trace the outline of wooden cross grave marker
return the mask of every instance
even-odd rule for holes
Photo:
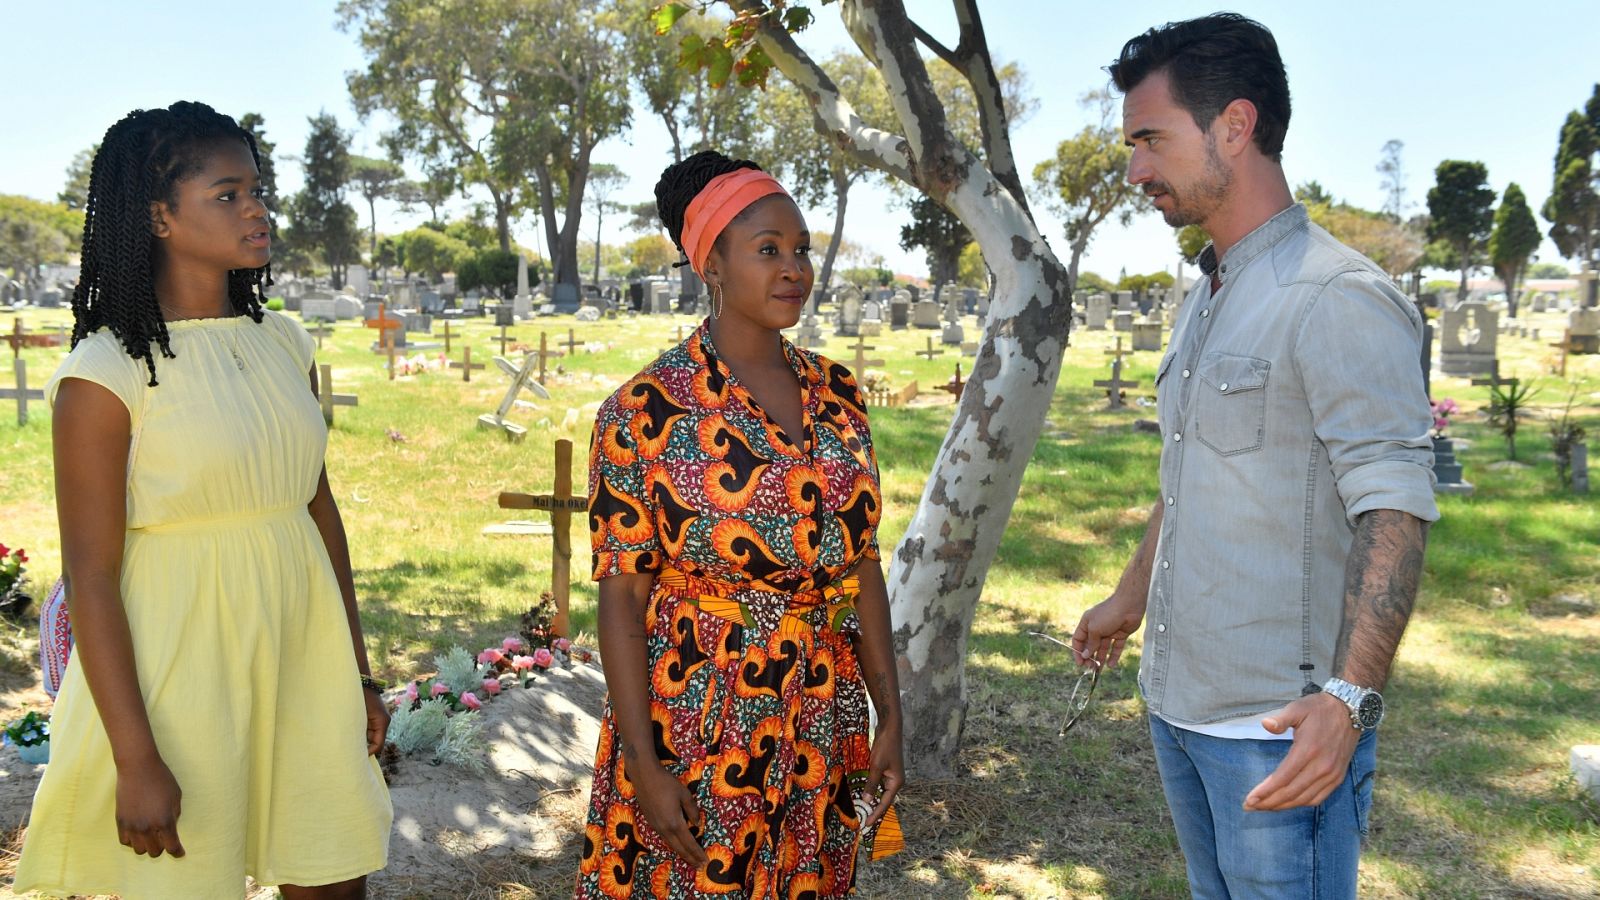
[[[325,323],[319,322],[316,326],[305,329],[308,334],[316,338],[317,342],[317,346],[319,350],[323,348],[323,338],[332,336],[333,332],[330,326]]]
[[[14,360],[14,367],[16,384],[14,388],[0,389],[0,399],[7,400],[14,400],[17,405],[17,422],[19,427],[26,425],[28,416],[27,409],[28,400],[44,400],[44,394],[42,390],[27,388],[26,362],[19,357]]]
[[[449,368],[459,368],[463,370],[463,381],[469,383],[472,370],[481,370],[485,368],[485,364],[471,362],[471,348],[470,344],[463,347],[463,359],[459,362],[451,360],[447,363]]]
[[[1560,342],[1548,344],[1552,348],[1560,352],[1557,374],[1564,379],[1566,374],[1568,355],[1575,350],[1581,349],[1581,345],[1573,343],[1570,329],[1566,329]]]
[[[865,345],[864,336],[858,335],[857,342],[852,346],[855,353],[853,372],[858,382],[863,379],[866,368],[870,366],[883,367],[886,363],[881,359],[866,359],[866,352],[878,349],[873,345]]]
[[[393,332],[386,330],[383,334],[385,339],[384,344],[384,348],[387,359],[386,366],[387,370],[388,380],[392,382],[396,378],[395,365],[395,347],[393,339]]]
[[[508,345],[517,341],[516,336],[508,335],[508,326],[501,324],[499,336],[491,339],[499,343],[500,347],[500,352],[503,357],[506,354]]]
[[[496,357],[492,360],[496,366],[511,377],[511,382],[503,399],[495,413],[479,415],[478,427],[503,431],[508,440],[519,442],[526,436],[527,429],[507,421],[505,417],[514,406],[520,391],[525,387],[539,399],[550,399],[550,394],[532,376],[536,365],[534,355],[530,353],[525,355],[520,367],[502,357]]]
[[[20,358],[20,351],[25,348],[54,347],[64,345],[67,326],[54,326],[58,332],[50,335],[27,332],[20,316],[14,320],[12,332],[4,338],[13,351],[14,358]]]
[[[576,341],[574,329],[569,328],[568,333],[567,340],[562,342],[558,342],[558,345],[566,347],[565,354],[569,356],[575,355],[576,347],[582,346],[582,342]]]
[[[573,443],[566,438],[555,441],[555,481],[553,493],[544,495],[509,492],[500,492],[497,505],[504,509],[529,509],[547,511],[551,515],[553,551],[551,560],[552,590],[556,603],[556,611],[552,627],[555,634],[564,636],[569,634],[569,608],[572,514],[587,511],[587,497],[573,495],[572,457]],[[490,533],[530,533],[531,529],[515,530],[502,527]]]
[[[1120,409],[1124,407],[1124,390],[1138,386],[1139,382],[1122,379],[1123,358],[1132,351],[1123,351],[1120,336],[1117,340],[1116,350],[1107,350],[1104,354],[1113,356],[1111,379],[1095,380],[1093,386],[1107,389],[1110,409]]]
[[[676,338],[669,338],[667,343],[669,347],[674,347],[683,342],[684,338],[684,326],[679,324],[676,328]]]
[[[321,364],[319,368],[318,395],[325,423],[330,426],[334,424],[334,406],[358,406],[358,396],[353,394],[338,394],[334,392],[333,383],[332,368],[330,364]]]
[[[965,383],[962,377],[961,364],[958,362],[955,367],[955,373],[951,380],[944,385],[940,385],[937,389],[951,394],[955,399],[959,400],[965,387]]]
[[[392,348],[394,332],[404,332],[404,324],[400,319],[388,316],[385,304],[379,303],[377,318],[364,320],[364,326],[378,330],[378,340],[375,349],[384,353],[383,348],[388,345],[392,354]]]
[[[452,338],[458,336],[458,333],[452,332],[450,325],[450,321],[446,320],[443,325],[443,331],[442,335],[444,343],[444,352],[447,357],[451,352],[451,344]]]
[[[20,359],[20,351],[26,344],[26,334],[22,318],[19,316],[14,322],[12,333],[5,338],[13,351],[14,359]]]
[[[1515,389],[1520,380],[1516,378],[1501,378],[1499,372],[1499,360],[1495,359],[1491,363],[1490,372],[1488,376],[1471,379],[1470,384],[1474,386],[1484,386],[1497,387],[1503,384],[1510,389]]]
[[[924,358],[930,361],[937,355],[942,355],[944,351],[941,349],[937,349],[933,346],[931,337],[927,337],[927,350],[916,351],[916,355]]]
[[[549,350],[547,344],[547,335],[541,331],[539,349],[535,353],[538,360],[538,369],[537,380],[539,384],[544,385],[546,381],[548,359],[559,358],[566,355],[559,351]]]

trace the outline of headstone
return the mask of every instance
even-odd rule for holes
[[[1105,330],[1110,315],[1111,299],[1107,294],[1098,293],[1089,295],[1085,309],[1086,314],[1085,325],[1088,330]]]
[[[516,293],[513,299],[513,314],[516,319],[523,320],[531,317],[532,311],[532,298],[529,288],[529,277],[526,258],[522,254],[517,253]]]
[[[481,315],[483,310],[482,295],[476,291],[469,291],[462,299],[462,309],[463,313],[473,316]]]
[[[40,292],[38,300],[38,305],[42,308],[60,308],[63,295],[61,291],[54,289],[46,289]]]
[[[962,296],[962,303],[961,308],[965,314],[973,314],[977,312],[980,293],[976,288],[963,288],[961,292]]]
[[[352,264],[346,268],[346,283],[358,298],[366,298],[370,292],[370,274],[364,265]]]
[[[1114,291],[1112,297],[1115,311],[1130,312],[1136,311],[1137,307],[1133,295],[1132,291]]]
[[[910,310],[912,303],[909,293],[896,293],[890,301],[890,324],[891,330],[903,330],[908,326]]]
[[[1119,332],[1131,332],[1135,314],[1133,311],[1125,311],[1120,309],[1113,312],[1112,316],[1113,320],[1113,330]]]
[[[586,305],[576,312],[575,317],[578,322],[588,323],[597,322],[601,317],[602,313],[600,308]]]
[[[1483,303],[1469,302],[1444,310],[1440,317],[1440,368],[1446,375],[1465,376],[1488,374],[1495,370],[1497,330],[1496,312]]]
[[[582,298],[578,285],[559,282],[551,286],[551,293],[549,303],[552,307],[551,312],[562,314],[573,314],[581,306]]]
[[[306,322],[317,321],[333,322],[339,319],[336,300],[332,297],[321,297],[307,296],[301,299],[301,319]]]
[[[430,315],[437,315],[443,312],[445,304],[443,295],[439,292],[432,289],[425,289],[417,292],[417,299],[416,308]]]
[[[1162,322],[1158,319],[1149,319],[1141,321],[1137,321],[1132,324],[1132,350],[1137,351],[1154,351],[1159,352],[1162,348]]]
[[[1591,354],[1600,353],[1600,309],[1580,307],[1572,310],[1568,317],[1569,338],[1572,345],[1570,352],[1577,354]]]
[[[407,332],[413,332],[427,335],[431,334],[432,315],[418,312],[407,312],[399,314]]]
[[[886,302],[876,299],[872,299],[863,304],[863,316],[858,331],[858,335],[873,337],[881,335],[883,322],[882,315]]]
[[[361,304],[353,298],[341,295],[333,298],[335,318],[340,321],[353,320],[361,316],[362,312]]]
[[[923,300],[914,304],[912,310],[912,323],[914,327],[921,329],[936,329],[940,327],[940,307],[932,300]]]
[[[1122,338],[1118,336],[1115,349],[1104,351],[1106,355],[1113,356],[1111,378],[1094,381],[1092,386],[1106,388],[1109,409],[1120,409],[1124,407],[1124,391],[1129,388],[1137,387],[1139,382],[1122,379],[1123,358],[1129,351],[1123,350]]]
[[[1434,437],[1432,441],[1434,454],[1433,469],[1435,477],[1434,492],[1438,494],[1471,495],[1475,490],[1474,486],[1462,479],[1463,468],[1454,453],[1453,439],[1446,437]]]
[[[860,331],[860,323],[863,317],[863,303],[860,291],[853,286],[848,286],[840,293],[839,312],[836,323],[835,334],[843,336],[857,336]]]
[[[648,296],[649,302],[645,311],[654,314],[669,314],[671,310],[670,286],[662,281],[653,281],[648,283]]]

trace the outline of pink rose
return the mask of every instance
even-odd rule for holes
[[[460,698],[462,704],[470,710],[477,710],[481,708],[482,704],[473,692],[468,691],[462,694]]]
[[[480,664],[497,664],[505,659],[505,655],[499,648],[488,648],[478,655],[477,660]]]
[[[483,687],[485,692],[490,695],[495,695],[501,692],[502,686],[498,678],[486,678],[483,682]]]
[[[523,649],[524,645],[522,640],[517,637],[506,637],[502,643],[502,650],[506,653],[513,654]]]
[[[10,555],[10,549],[3,544],[0,544],[0,559]]]
[[[408,700],[414,703],[419,700],[419,692],[417,683],[413,681],[407,684],[405,693]]]
[[[19,562],[26,563],[29,561],[27,555],[22,549],[17,549],[15,554]]]
[[[516,671],[526,671],[532,668],[535,664],[535,660],[533,656],[517,655],[512,658],[512,668]]]
[[[540,648],[534,651],[532,658],[532,664],[540,668],[547,668],[553,663],[554,659],[553,655],[548,648]]]
[[[435,682],[431,685],[430,696],[433,697],[437,697],[444,694],[449,693],[449,688],[443,684]]]
[[[562,637],[556,639],[552,645],[554,649],[565,653],[570,651],[572,643],[569,639]]]

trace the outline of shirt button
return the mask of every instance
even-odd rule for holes
[[[1170,507],[1174,505],[1175,501],[1175,497],[1170,495],[1166,499],[1166,504]]]
[[[1228,383],[1224,382],[1220,384],[1219,390],[1225,393],[1228,389]]]
[[[1164,570],[1169,569],[1170,567],[1170,561],[1166,560],[1162,560],[1161,565]]]
[[[1157,626],[1157,631],[1161,633],[1165,633],[1167,629],[1166,625],[1163,623],[1159,623]]]
[[[1207,318],[1209,315],[1209,308],[1203,309],[1200,313],[1200,318]]]
[[[1181,374],[1183,378],[1189,378],[1191,374],[1191,370],[1186,368],[1182,370]]]
[[[1182,438],[1182,433],[1174,433],[1173,438],[1174,442],[1181,442]]]

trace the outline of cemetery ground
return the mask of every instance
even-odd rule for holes
[[[1489,389],[1438,376],[1432,392],[1464,406],[1451,428],[1475,495],[1440,497],[1444,520],[1432,531],[1421,597],[1389,687],[1369,847],[1362,864],[1363,897],[1589,897],[1600,894],[1600,806],[1574,783],[1566,760],[1571,745],[1600,742],[1600,526],[1594,496],[1573,496],[1558,485],[1542,414],[1522,425],[1518,464],[1504,464],[1505,446],[1481,415]],[[1078,330],[977,614],[968,661],[968,715],[959,780],[911,783],[899,801],[910,850],[861,870],[861,897],[1185,897],[1183,865],[1160,792],[1136,683],[1138,636],[1121,666],[1103,676],[1086,718],[1064,737],[1056,737],[1075,672],[1066,653],[1026,632],[1069,633],[1081,612],[1107,594],[1141,536],[1155,493],[1159,438],[1133,426],[1155,414],[1136,399],[1151,396],[1157,352],[1132,354],[1124,375],[1140,382],[1123,410],[1110,411],[1092,380],[1106,377],[1113,332]],[[554,345],[572,327],[581,346],[545,381],[552,397],[508,416],[529,430],[521,444],[477,427],[477,416],[498,406],[509,379],[490,367],[463,383],[459,369],[387,378],[384,357],[370,352],[374,332],[356,323],[337,324],[317,359],[332,366],[335,391],[359,395],[357,407],[337,407],[329,443],[328,472],[349,533],[369,652],[377,675],[400,680],[429,673],[433,654],[456,644],[475,651],[517,631],[519,617],[550,584],[549,537],[485,537],[486,525],[546,514],[498,509],[499,491],[550,492],[554,438],[575,441],[575,486],[585,485],[592,406],[696,322],[686,316],[645,316],[588,323],[555,316],[510,328],[521,343],[537,348],[541,329]],[[871,411],[888,512],[879,538],[887,556],[906,526],[950,417],[951,398],[932,389],[971,361],[951,347],[930,361],[913,355],[933,332],[910,329],[867,339],[895,388],[917,379],[924,395],[912,405]],[[455,881],[374,881],[374,897],[570,897],[588,781],[577,776],[555,790],[527,789],[524,808],[554,823],[549,845],[513,857],[464,854]],[[8,400],[0,407],[0,541],[28,549],[33,587],[40,594],[59,570],[47,409],[36,401],[20,429]],[[0,720],[41,705],[32,627],[5,623],[0,660]],[[1542,341],[1502,337],[1501,374],[1540,380],[1539,409],[1559,408],[1567,391],[1547,370],[1553,318]],[[581,517],[574,526],[572,626],[591,646],[596,611]],[[1600,356],[1573,356],[1566,372],[1579,385],[1577,417],[1600,423]],[[471,341],[474,360],[487,362],[498,350],[483,319],[450,326]],[[31,385],[43,386],[65,348],[23,349]],[[17,818],[2,823],[10,847],[0,851],[0,878],[9,874],[21,832]],[[29,330],[66,320],[62,311],[24,311]],[[826,329],[825,355],[849,361],[849,342]],[[0,771],[13,778],[25,767],[3,749]],[[7,359],[0,386],[13,384]]]

